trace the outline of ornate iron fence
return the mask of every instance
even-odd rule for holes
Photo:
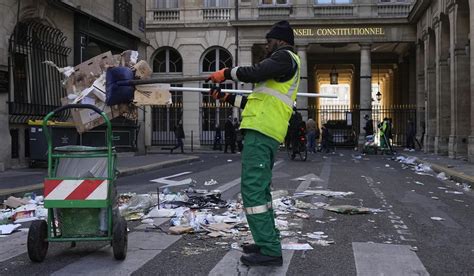
[[[233,108],[230,104],[226,103],[216,102],[203,102],[200,108],[201,127],[200,138],[200,145],[213,145],[216,132],[216,128],[219,127],[221,134],[221,142],[224,138],[224,126],[227,118],[233,114]]]
[[[61,105],[60,100],[67,94],[61,84],[61,75],[57,70],[43,63],[44,61],[48,60],[53,62],[60,67],[67,66],[67,56],[71,52],[71,48],[64,46],[66,38],[60,30],[44,25],[34,20],[17,23],[9,42],[9,61],[13,68],[12,72],[14,89],[9,93],[9,117],[10,123],[26,123],[30,119],[42,119],[47,113]],[[57,120],[64,120],[68,117],[68,113],[62,112],[65,114],[58,114]]]
[[[313,118],[317,123],[319,128],[326,123],[336,146],[353,146],[357,145],[357,141],[360,130],[360,113],[361,109],[357,106],[339,105],[331,105],[329,106],[309,106],[307,110],[308,112],[308,118]],[[416,122],[416,106],[410,105],[396,105],[394,106],[373,106],[371,111],[375,134],[378,134],[377,124],[385,118],[391,118],[393,127],[392,132],[392,143],[396,146],[405,146],[406,142],[406,135],[408,118]]]

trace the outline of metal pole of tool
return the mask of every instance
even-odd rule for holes
[[[169,87],[169,91],[180,91],[201,92],[209,92],[210,90],[209,88],[205,88],[185,87]],[[330,98],[337,98],[337,96],[335,95],[325,95],[313,93],[297,93],[297,96],[304,97],[309,97]],[[221,89],[221,92],[227,93],[244,94],[249,94],[253,92],[254,91],[248,90],[227,89]]]

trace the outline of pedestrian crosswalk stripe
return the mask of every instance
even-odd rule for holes
[[[354,242],[352,244],[356,267],[357,275],[362,275],[366,276],[377,275],[429,275],[421,261],[419,259],[415,252],[411,251],[409,245],[402,245],[384,244],[370,243]]]
[[[294,252],[293,250],[283,250],[283,265],[280,267],[270,267],[266,266],[254,267],[248,267],[244,265],[240,262],[240,257],[243,253],[237,250],[232,250],[227,253],[215,267],[210,271],[209,276],[224,276],[237,275],[241,276],[260,275],[285,275],[288,270],[289,265],[293,256]]]
[[[2,262],[27,252],[27,245],[26,247],[27,239],[27,232],[17,232],[10,235],[0,239],[0,262]]]
[[[151,260],[168,247],[181,238],[181,236],[176,236],[152,232],[131,232],[128,238],[128,250],[126,259],[123,261],[114,260],[111,246],[106,246],[84,257],[73,263],[66,266],[51,275],[126,275],[130,275]]]

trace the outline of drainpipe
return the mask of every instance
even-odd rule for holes
[[[236,47],[235,54],[235,65],[238,65],[238,57],[239,39],[239,30],[238,26],[235,26],[235,43]],[[239,0],[235,0],[235,21],[238,21],[239,19],[239,15],[238,11],[239,7]]]
[[[235,65],[238,66],[239,64],[238,51],[239,53],[239,30],[238,26],[235,26],[235,43],[236,47],[235,52]],[[237,22],[239,18],[239,12],[238,14],[239,6],[239,0],[235,0],[235,21]],[[239,118],[239,113],[238,108],[233,108],[233,118]],[[238,83],[239,82],[235,82],[235,88],[239,90]]]

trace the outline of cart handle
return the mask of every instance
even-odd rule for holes
[[[77,108],[85,108],[90,109],[94,111],[103,117],[107,126],[106,134],[107,146],[109,165],[109,173],[111,169],[110,161],[112,157],[112,128],[111,123],[107,116],[105,112],[93,105],[87,104],[67,104],[69,105],[62,106],[55,109],[46,115],[46,116],[43,120],[42,126],[44,134],[45,134],[48,146],[48,177],[52,177],[52,138],[50,134],[48,129],[47,124],[50,118],[55,114],[68,109]]]

